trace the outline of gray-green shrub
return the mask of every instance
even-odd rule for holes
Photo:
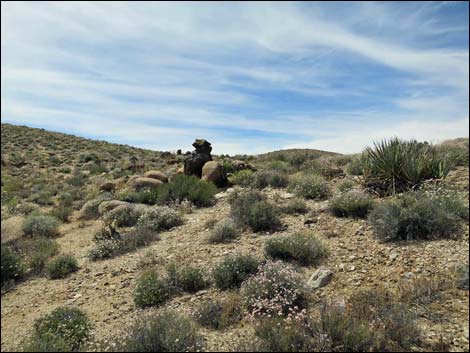
[[[273,259],[277,259],[297,262],[302,265],[310,265],[318,263],[323,258],[327,255],[327,251],[325,245],[316,237],[312,234],[302,232],[284,236],[278,236],[268,239],[265,243],[264,249],[267,256]]]

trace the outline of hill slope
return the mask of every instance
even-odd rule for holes
[[[79,270],[62,279],[51,280],[43,273],[31,275],[1,293],[1,351],[11,351],[19,348],[23,340],[31,334],[36,320],[60,306],[78,307],[86,313],[94,325],[90,350],[107,348],[120,337],[128,333],[128,326],[143,315],[167,309],[192,318],[196,309],[206,301],[228,299],[232,293],[211,287],[193,294],[183,293],[173,296],[161,307],[138,309],[133,301],[136,281],[145,270],[154,269],[163,275],[167,266],[174,263],[179,268],[190,266],[201,268],[208,278],[216,266],[230,255],[240,253],[250,254],[265,260],[264,246],[274,232],[256,232],[241,228],[239,238],[227,243],[211,244],[206,241],[215,223],[228,218],[231,213],[229,198],[234,189],[218,190],[215,206],[201,208],[193,206],[186,210],[171,204],[182,213],[183,224],[159,233],[159,240],[137,249],[112,258],[96,261],[90,260],[89,251],[96,246],[94,236],[103,229],[103,219],[79,219],[80,211],[86,201],[93,200],[103,194],[97,187],[107,180],[123,185],[133,172],[124,170],[129,157],[135,155],[146,164],[145,168],[160,169],[171,175],[181,164],[183,156],[143,150],[34,129],[2,124],[2,203],[2,248],[8,246],[22,254],[31,250],[30,240],[22,230],[24,219],[33,207],[46,214],[59,208],[65,194],[70,194],[73,201],[68,219],[59,225],[59,236],[53,239],[59,246],[59,254],[72,254],[78,260]],[[328,256],[320,263],[333,272],[333,280],[318,290],[308,289],[309,314],[318,316],[323,301],[344,302],[358,292],[385,290],[400,294],[404,285],[423,279],[430,279],[439,285],[441,280],[451,278],[457,266],[468,263],[468,223],[450,239],[388,243],[381,242],[374,236],[372,227],[366,219],[337,218],[327,211],[328,201],[306,199],[307,213],[283,213],[280,217],[282,225],[273,235],[284,238],[300,231],[318,237],[328,250]],[[417,298],[422,301],[412,307],[423,335],[420,339],[426,344],[437,343],[441,337],[451,351],[468,351],[468,318],[469,300],[468,291],[452,288],[417,287]],[[220,331],[200,327],[196,328],[204,339],[207,351],[233,350],[242,341],[254,342],[254,329],[250,320],[246,318]],[[444,183],[457,187],[460,196],[468,201],[469,166],[454,169]],[[260,191],[273,204],[281,208],[288,206],[294,197],[284,189],[268,187]],[[333,193],[346,180],[354,182],[354,177],[342,174],[326,180]],[[321,264],[296,266],[301,278],[306,282]],[[262,166],[269,160],[279,160],[279,151],[252,160]],[[307,159],[322,157],[337,158],[336,154],[314,151]],[[118,227],[123,234],[134,228]],[[416,350],[425,350],[421,344]]]

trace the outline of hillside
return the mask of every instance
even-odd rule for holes
[[[372,293],[389,292],[397,300],[400,313],[389,312],[390,317],[368,333],[386,326],[390,342],[382,343],[390,349],[469,351],[469,292],[454,283],[460,269],[466,266],[468,287],[469,230],[468,225],[468,164],[454,166],[447,177],[436,183],[440,189],[451,190],[453,206],[466,203],[467,219],[442,214],[453,233],[431,239],[380,241],[372,218],[339,216],[331,211],[331,201],[339,195],[352,190],[363,195],[377,208],[396,196],[379,197],[363,187],[362,176],[349,174],[348,167],[355,157],[314,150],[288,150],[271,152],[263,155],[241,157],[259,171],[237,170],[232,167],[233,157],[213,156],[230,172],[229,181],[235,185],[219,188],[193,182],[191,191],[202,189],[193,203],[169,198],[170,192],[158,192],[177,180],[184,156],[172,153],[152,151],[20,126],[1,124],[2,178],[2,249],[7,248],[18,254],[25,265],[24,274],[2,288],[1,343],[2,351],[12,351],[21,347],[34,330],[35,321],[60,306],[77,307],[87,314],[93,326],[86,346],[88,350],[111,350],[116,342],[129,335],[129,326],[143,317],[169,309],[188,318],[202,340],[206,351],[227,351],[253,349],[253,344],[266,344],[256,330],[256,322],[250,314],[238,317],[225,327],[216,329],[195,323],[195,312],[205,303],[219,301],[232,304],[239,315],[247,288],[220,289],[212,276],[219,264],[234,254],[249,254],[262,261],[269,258],[265,246],[270,239],[285,239],[299,232],[320,241],[312,247],[303,244],[291,254],[287,245],[272,258],[291,263],[298,279],[305,283],[305,311],[314,318],[322,317],[322,305],[351,308],[355,294],[367,292],[365,307],[376,305]],[[114,202],[127,218],[116,229],[125,240],[145,234],[134,215],[145,216],[151,208],[165,206],[167,218],[181,217],[181,221],[158,229],[144,243],[100,259],[89,255],[101,244],[98,238],[117,224],[98,205],[112,206]],[[179,270],[189,266],[200,270],[209,285],[193,274],[191,285],[202,284],[194,290],[179,288],[157,305],[140,307],[134,299],[141,275],[152,268],[163,279],[172,263]],[[222,221],[235,218],[234,205],[238,190],[246,191],[255,187],[267,199],[254,218],[257,225],[279,218],[279,224],[253,231],[253,224],[237,227],[235,237],[223,242],[209,242],[208,238]],[[60,219],[55,236],[47,237],[47,246],[41,245],[44,239],[25,230],[25,219],[39,213]],[[72,255],[78,261],[78,269],[63,278],[51,279],[46,265],[60,254]],[[162,171],[171,181],[157,184],[156,190],[129,190],[137,176],[153,170]],[[332,277],[318,288],[311,285],[311,277],[321,267],[331,271]],[[314,174],[316,184],[307,190],[285,187]],[[212,191],[216,194],[211,202],[196,205]],[[396,347],[395,331],[408,337]],[[311,261],[311,255],[324,246],[325,253]],[[142,168],[129,169],[134,156]],[[288,256],[305,256],[309,261],[294,261]],[[58,244],[58,251],[45,255],[54,244]],[[272,337],[290,337],[286,332],[280,331]],[[312,195],[324,187],[324,194]],[[216,316],[211,311],[209,320]]]

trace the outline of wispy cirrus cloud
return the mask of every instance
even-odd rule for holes
[[[435,140],[468,135],[469,54],[468,47],[468,3],[425,2],[407,3],[392,2],[322,3],[281,3],[101,2],[2,2],[2,121],[20,123],[163,150],[189,147],[194,137],[205,137],[213,142],[216,153],[256,153],[290,146],[323,148],[343,152],[357,152],[374,139],[395,135]]]

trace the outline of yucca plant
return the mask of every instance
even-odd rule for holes
[[[426,143],[420,143],[414,140],[408,141],[394,138],[375,143],[373,148],[369,147],[365,150],[363,165],[363,178],[365,186],[376,191],[382,195],[394,194],[405,191],[414,187],[424,181],[430,179],[441,179],[446,177],[451,168],[451,164],[446,157],[432,146]]]

